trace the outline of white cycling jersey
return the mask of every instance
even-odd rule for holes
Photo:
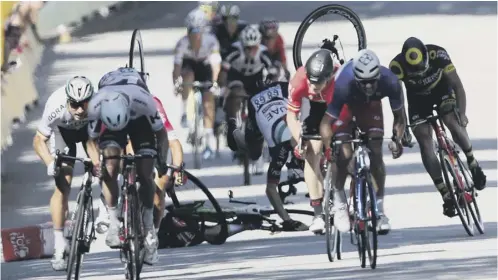
[[[282,82],[278,82],[272,84],[264,90],[252,97],[250,101],[255,111],[255,116],[257,124],[269,147],[273,147],[283,142],[291,140],[291,135],[284,118],[286,117],[287,111],[288,83]]]
[[[147,89],[147,87],[141,75],[137,70],[133,68],[121,67],[116,70],[109,72],[102,77],[99,82],[98,87],[100,89],[107,86],[126,85],[137,85]]]
[[[261,72],[263,69],[267,69],[272,66],[272,62],[266,46],[260,45],[257,52],[254,57],[247,57],[245,54],[244,49],[240,41],[233,43],[224,62],[222,66],[227,71],[232,69],[236,71],[245,76],[251,76]]]
[[[59,127],[71,130],[78,130],[84,127],[89,122],[88,118],[77,120],[74,119],[73,115],[71,115],[67,109],[67,99],[65,91],[65,85],[51,94],[47,101],[44,109],[43,114],[37,129],[40,133],[49,138],[51,137],[54,132],[59,133]]]
[[[88,117],[90,121],[89,123],[88,130],[89,137],[94,139],[98,137],[100,133],[100,126],[99,124],[101,112],[101,102],[106,99],[106,98],[110,92],[118,92],[124,95],[128,99],[131,112],[130,115],[130,119],[134,120],[143,116],[146,116],[151,126],[152,130],[156,132],[160,130],[164,127],[158,111],[156,107],[156,103],[151,94],[143,88],[137,85],[117,85],[116,86],[110,85],[100,89],[90,101],[88,108]]]
[[[197,53],[195,53],[190,44],[188,36],[186,35],[180,39],[177,43],[175,47],[175,51],[174,62],[177,65],[181,65],[184,59],[189,59],[193,60],[197,62],[206,63],[216,64],[221,63],[220,47],[219,43],[217,39],[213,34],[207,32],[203,32],[201,40],[201,45]]]

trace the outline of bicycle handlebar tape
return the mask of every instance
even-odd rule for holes
[[[6,262],[19,261],[33,259],[50,258],[54,252],[54,243],[53,226],[51,222],[47,222],[47,223],[22,227],[6,229],[2,229],[1,232],[3,257],[3,261]],[[71,221],[66,221],[64,236],[68,238]]]

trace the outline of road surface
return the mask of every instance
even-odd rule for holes
[[[497,181],[496,50],[496,3],[379,3],[350,4],[352,8],[365,17],[364,23],[370,48],[375,50],[385,65],[398,53],[404,40],[410,36],[418,36],[426,42],[441,45],[448,50],[466,87],[468,102],[469,133],[472,137],[475,153],[488,177],[488,186],[478,198],[486,230],[485,234],[468,237],[457,218],[450,219],[442,215],[442,203],[421,163],[417,148],[409,149],[399,160],[392,160],[385,147],[385,159],[388,173],[385,207],[393,228],[389,235],[380,237],[377,270],[360,269],[356,249],[346,242],[344,248],[343,260],[329,264],[326,254],[324,237],[301,233],[284,233],[273,235],[261,231],[246,232],[235,236],[222,246],[201,245],[196,247],[160,250],[160,263],[152,267],[145,267],[142,275],[143,279],[428,279],[495,279],[497,267],[497,222],[496,191]],[[180,112],[180,101],[171,94],[172,53],[175,43],[186,31],[182,28],[167,28],[180,26],[187,11],[193,7],[192,3],[169,3],[147,4],[89,25],[75,34],[80,36],[74,43],[47,48],[38,75],[38,86],[44,102],[50,92],[61,85],[73,74],[85,75],[96,81],[105,72],[125,64],[132,28],[141,28],[146,52],[147,71],[151,73],[150,88],[161,99],[174,123],[178,127]],[[3,154],[2,163],[6,176],[2,183],[1,196],[2,208],[2,228],[30,225],[49,221],[48,202],[53,188],[51,180],[45,174],[45,170],[32,149],[31,140],[41,113],[39,108],[29,116],[27,124],[15,132],[13,146]],[[231,188],[238,198],[256,201],[264,205],[268,204],[264,194],[264,176],[254,178],[254,186],[241,187],[242,168],[233,165],[227,148],[223,148],[222,158],[207,164],[200,170],[193,170],[221,202],[226,202],[226,193]],[[295,2],[285,4],[273,2],[257,3],[241,2],[242,14],[250,21],[257,21],[263,16],[273,16],[286,22],[280,25],[287,49],[287,57],[291,57],[292,40],[300,20],[320,3],[308,3],[297,7]],[[84,264],[84,279],[123,279],[118,253],[103,246],[103,237],[99,236]],[[65,279],[63,273],[52,271],[47,259],[0,264],[2,279]],[[314,25],[305,44],[317,45],[322,36],[329,33],[331,28],[336,32],[352,32],[344,22]],[[299,185],[299,194],[291,199],[296,203],[291,207],[307,209],[308,205],[304,197],[305,186]],[[392,126],[392,115],[385,104],[386,129]],[[186,165],[192,166],[190,148],[185,143]],[[74,187],[71,197],[74,201],[76,192]],[[277,15],[267,13],[278,10]],[[169,12],[159,12],[159,7]],[[305,51],[309,53],[313,49],[309,47]],[[80,183],[81,176],[74,180]]]

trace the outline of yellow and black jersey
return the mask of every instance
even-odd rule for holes
[[[410,49],[405,58],[402,53],[398,54],[391,62],[389,68],[398,78],[400,80],[404,82],[407,92],[407,94],[428,95],[433,91],[438,89],[445,90],[449,89],[449,85],[446,78],[443,74],[455,71],[455,68],[447,51],[443,48],[436,45],[428,44],[426,45],[429,56],[429,67],[426,73],[420,76],[410,77],[406,75],[407,64],[410,57]],[[415,56],[422,60],[422,54]],[[413,61],[413,65],[421,62]],[[411,51],[419,51],[417,48]]]

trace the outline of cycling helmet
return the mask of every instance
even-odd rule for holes
[[[200,9],[193,9],[187,16],[185,22],[186,26],[189,30],[194,29],[201,29],[207,26],[207,21],[206,14]]]
[[[249,25],[243,29],[240,35],[240,39],[243,46],[246,47],[258,46],[261,42],[261,34],[258,29],[253,25]]]
[[[94,89],[92,84],[90,80],[83,76],[76,76],[67,81],[65,89],[66,95],[68,100],[72,102],[76,102],[76,103],[88,100],[92,97],[94,93]]]
[[[321,49],[314,52],[307,61],[305,65],[305,69],[308,80],[313,84],[320,84],[327,81],[331,79],[335,73],[337,69],[336,64],[332,56],[332,52],[325,49]]]
[[[368,49],[364,49],[359,51],[353,59],[353,70],[355,78],[357,81],[378,79],[380,76],[380,63],[379,59],[376,54],[372,51]]]
[[[355,78],[361,90],[368,96],[372,95],[376,92],[377,86],[377,82],[380,78],[381,72],[380,73],[381,67],[379,59],[376,54],[372,51],[368,49],[364,49],[359,51],[352,61],[352,66]]]
[[[278,33],[279,25],[278,21],[275,19],[267,18],[269,19],[263,19],[259,24],[259,29],[262,34],[264,37],[268,37],[274,34],[276,34]]]
[[[402,49],[402,56],[406,63],[406,68],[407,76],[420,76],[426,73],[429,68],[429,56],[427,48],[425,44],[419,39],[414,37],[409,37],[404,43]]]
[[[129,101],[127,97],[119,92],[111,91],[104,94],[107,94],[106,98],[102,101],[101,106],[101,114],[100,118],[106,127],[108,129],[112,131],[120,131],[126,127],[130,119],[130,114]]]
[[[236,5],[222,5],[220,9],[220,14],[223,18],[232,17],[236,17],[238,18],[240,14],[240,8]]]

